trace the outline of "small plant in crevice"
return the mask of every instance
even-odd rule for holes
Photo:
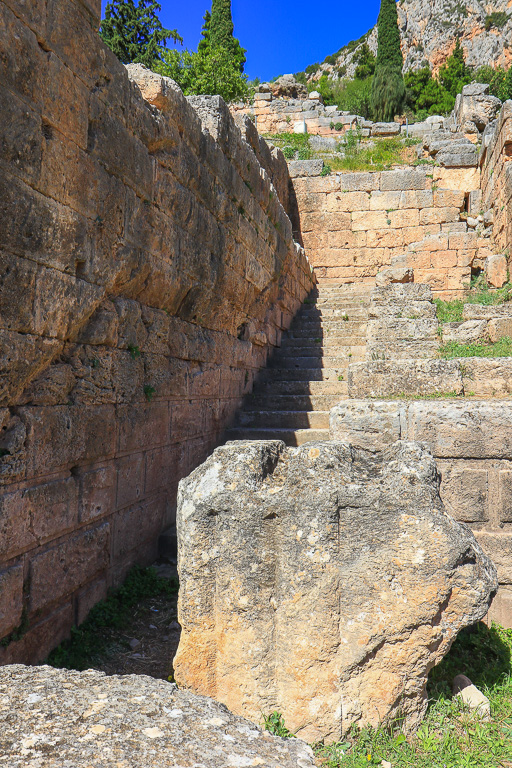
[[[148,402],[151,402],[154,395],[156,391],[154,387],[148,384],[144,386],[144,393],[145,397]]]
[[[16,628],[12,630],[9,634],[0,641],[0,647],[7,647],[13,642],[17,642],[25,635],[29,628],[29,624],[27,612],[25,607],[22,612],[20,622]]]
[[[262,716],[264,729],[276,736],[283,738],[297,738],[286,726],[282,714],[276,711],[275,711],[267,715],[263,714]]]
[[[331,175],[332,171],[332,169],[330,165],[328,164],[324,164],[324,168],[323,166],[320,176],[325,177]]]
[[[133,360],[135,360],[141,356],[141,352],[138,346],[136,345],[130,345],[132,344],[128,345],[128,350]]]

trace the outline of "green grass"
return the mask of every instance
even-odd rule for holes
[[[437,309],[437,317],[440,323],[455,322],[459,322],[463,320],[463,308],[464,300],[444,301],[440,299],[434,299]]]
[[[452,301],[445,301],[438,299],[434,299],[437,309],[437,317],[440,323],[453,322],[459,322],[463,320],[463,304],[467,304],[498,305],[512,300],[512,283],[508,282],[500,289],[490,289],[482,279],[478,278],[473,284],[472,288],[464,298]]]
[[[512,339],[509,337],[504,337],[493,343],[489,343],[485,341],[464,344],[454,341],[448,342],[439,348],[438,356],[445,359],[472,357],[486,357],[491,358],[508,357],[512,357]]]
[[[380,766],[383,760],[390,762],[394,768],[511,768],[512,760],[512,632],[495,625],[489,628],[481,622],[474,628],[461,632],[445,659],[430,674],[428,687],[429,707],[424,721],[415,735],[407,737],[402,731],[398,722],[387,727],[352,729],[341,743],[331,745],[314,744],[319,765],[329,768],[363,768],[367,766]],[[451,697],[452,678],[459,673],[465,673],[491,701],[491,720],[485,723],[463,707],[456,698]],[[281,717],[280,725],[286,729]]]
[[[404,149],[417,143],[417,139],[403,139],[399,136],[373,140],[374,146],[366,146],[363,141],[355,147],[347,151],[344,157],[334,157],[330,162],[333,171],[379,171],[389,169],[394,165],[404,163],[403,156]]]
[[[153,568],[142,569],[136,566],[129,573],[123,585],[118,589],[110,593],[107,598],[94,606],[83,623],[78,627],[72,627],[71,637],[50,653],[46,663],[54,667],[81,671],[90,667],[92,662],[104,652],[110,640],[110,631],[128,626],[133,614],[133,609],[140,601],[164,595],[172,596],[176,594],[178,589],[177,581],[160,578]]]

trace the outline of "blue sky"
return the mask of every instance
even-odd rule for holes
[[[358,38],[376,23],[381,0],[363,0],[360,4],[341,0],[319,4],[311,0],[231,0],[236,35],[247,52],[246,71],[250,79],[258,76],[262,80],[270,79],[276,75],[303,70],[307,65],[322,60],[351,40]],[[211,0],[187,0],[180,2],[173,0],[160,0],[162,11],[160,17],[164,26],[172,29],[176,28],[183,38],[186,47],[195,48],[199,40],[204,11],[211,8]]]

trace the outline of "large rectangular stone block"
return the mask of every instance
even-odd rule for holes
[[[0,571],[0,639],[5,637],[10,632],[18,626],[21,620],[23,607],[23,565],[20,563]]]
[[[440,495],[449,513],[458,520],[469,523],[481,523],[489,520],[489,487],[488,472],[486,468],[467,467],[466,463],[439,461],[438,466],[442,476]],[[491,552],[484,547],[485,551],[492,557]]]
[[[58,546],[35,556],[30,562],[30,609],[31,613],[44,608],[53,602],[69,594],[107,568],[109,560],[109,544],[110,528],[108,523],[103,523],[96,528],[82,532],[72,539],[65,541]]]
[[[381,360],[376,361],[350,364],[348,371],[348,384],[349,396],[354,398],[369,397],[382,398],[394,396],[416,396],[437,393],[450,393],[454,395],[462,394],[463,388],[462,379],[458,363],[454,361],[434,360]]]

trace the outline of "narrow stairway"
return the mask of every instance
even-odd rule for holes
[[[282,345],[274,354],[267,368],[260,374],[253,391],[238,414],[235,426],[226,432],[225,440],[279,439],[293,446],[316,440],[329,440],[329,409],[347,396],[347,372],[349,363],[365,359],[366,327],[372,286],[319,284],[306,301],[294,320],[290,330],[283,336]]]

